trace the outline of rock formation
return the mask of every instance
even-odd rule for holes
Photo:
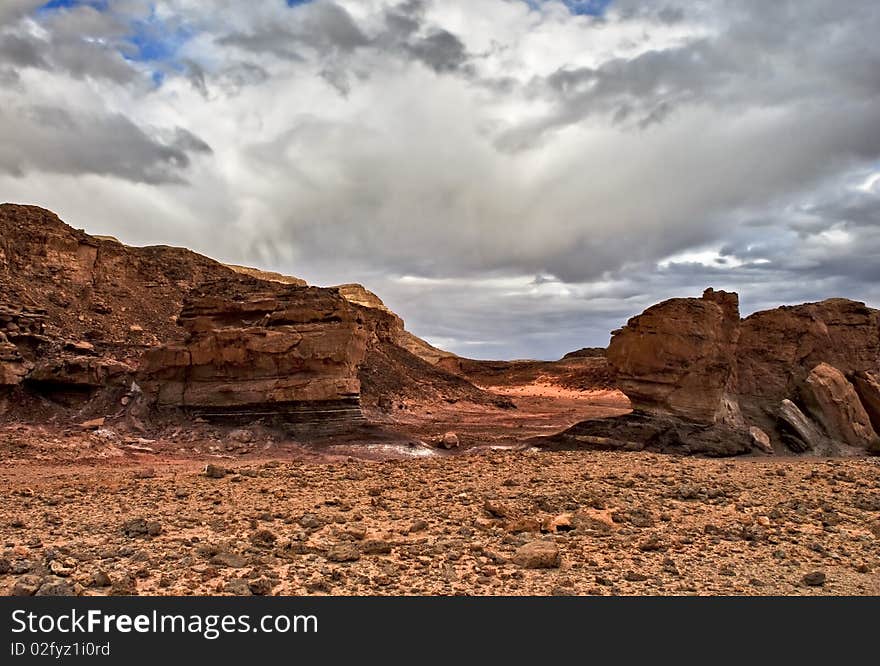
[[[219,297],[217,316],[222,318],[223,302],[242,301],[257,293],[284,302],[292,288],[306,286],[302,279],[252,268],[224,265],[185,249],[164,246],[137,248],[127,246],[110,237],[92,236],[65,224],[52,212],[33,206],[5,204],[0,205],[0,366],[0,388],[4,418],[44,418],[63,415],[82,420],[77,414],[105,388],[113,389],[106,400],[96,402],[93,412],[98,415],[122,398],[117,389],[131,384],[143,355],[158,346],[185,347],[192,336],[186,314],[178,321],[187,298]],[[359,320],[364,329],[367,351],[359,353],[360,343],[312,369],[328,371],[324,380],[311,382],[311,390],[328,398],[345,394],[349,412],[358,392],[356,382],[361,379],[363,403],[373,409],[400,407],[411,397],[427,400],[466,400],[491,406],[497,397],[433,365],[438,359],[454,355],[435,348],[406,331],[403,321],[362,285],[350,284],[317,292],[342,313],[340,321]],[[213,339],[217,354],[228,355],[237,344],[231,329],[248,329],[247,325],[213,321],[217,332]],[[280,344],[282,325],[274,321],[271,336],[247,332],[245,345]],[[288,370],[269,354],[260,357],[271,367],[257,369],[263,379]],[[166,389],[169,404],[192,402],[199,381],[187,388],[186,400],[169,396],[181,387]],[[308,340],[300,347],[307,358],[320,358],[335,341],[328,336],[325,349],[318,346],[307,352]],[[304,327],[308,320],[279,305],[293,319],[282,326]],[[228,397],[229,409],[236,403],[252,404],[260,397]],[[239,294],[216,292],[216,284],[235,284]],[[342,327],[338,321],[320,323],[330,332]],[[354,377],[346,365],[361,354]],[[232,386],[244,389],[235,370],[231,370]],[[344,375],[351,384],[337,387],[335,381]],[[295,379],[288,388],[277,382],[281,394],[294,389]],[[267,383],[253,389],[256,395],[266,390]],[[17,400],[5,400],[15,391]]]
[[[855,447],[868,448],[873,446],[877,438],[868,416],[855,389],[840,370],[824,362],[817,365],[806,378],[801,389],[801,396],[810,413],[832,439]]]
[[[770,450],[840,454],[880,451],[876,427],[880,411],[880,312],[855,301],[836,299],[760,312],[740,321],[737,295],[708,289],[701,298],[672,299],[653,306],[614,333],[606,356],[620,387],[632,403],[633,415],[583,423],[549,443],[556,446],[564,442],[603,448],[642,448],[724,455],[755,450]],[[728,446],[718,444],[726,438]]]
[[[875,431],[880,433],[880,373],[864,372],[855,372],[852,377],[852,381],[855,389],[868,416]]]
[[[875,372],[880,370],[880,311],[867,307],[863,304],[845,299],[831,299],[823,301],[794,306],[785,306],[755,313],[743,320],[737,349],[736,398],[747,420],[770,424],[781,400],[796,396],[801,385],[818,364],[826,363],[848,376],[859,371]]]
[[[608,361],[615,370],[619,387],[631,401],[634,410],[656,411],[703,423],[713,423],[721,417],[734,365],[739,326],[738,299],[736,294],[707,290],[702,299],[676,298],[651,307],[642,314],[631,319],[624,328],[614,333],[607,354]]]
[[[179,322],[187,332],[187,340],[147,351],[138,376],[147,401],[159,408],[176,407],[207,417],[252,420],[261,416],[273,416],[289,422],[349,422],[360,417],[358,370],[366,352],[367,332],[363,315],[334,289],[288,286],[267,291],[244,290],[250,285],[232,279],[209,285],[210,292],[232,296],[201,295],[186,300]]]

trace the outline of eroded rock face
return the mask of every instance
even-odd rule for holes
[[[852,383],[870,420],[875,432],[880,432],[880,373],[866,372],[855,372],[852,377]]]
[[[880,369],[880,311],[869,308],[863,304],[845,299],[830,299],[825,301],[794,306],[786,306],[756,313],[743,320],[737,350],[736,395],[746,419],[760,422],[767,419],[767,407],[778,405],[781,400],[795,396],[800,385],[818,364],[826,363],[846,375],[861,371],[876,372]]]
[[[651,307],[613,335],[607,359],[617,375],[619,388],[629,397],[635,410],[659,418],[674,416],[701,425],[723,424],[748,432],[758,428],[767,437],[752,438],[755,448],[768,451],[768,442],[783,444],[797,452],[844,453],[843,447],[874,450],[878,447],[875,422],[880,420],[880,312],[855,301],[836,299],[760,312],[740,321],[736,295],[707,290],[701,299],[673,299]]]
[[[235,294],[236,283],[211,285],[211,294],[187,299],[179,321],[189,334],[183,344],[170,344],[145,353],[139,379],[148,400],[157,407],[180,407],[209,417],[251,417],[271,415],[295,422],[349,420],[360,417],[358,368],[364,357],[368,333],[359,311],[332,289],[292,286],[267,292],[255,291]],[[212,294],[234,294],[228,298]]]
[[[5,334],[0,331],[0,387],[18,386],[31,369],[33,365],[25,360],[20,353],[17,346],[10,342]]]
[[[823,452],[830,447],[830,442],[815,423],[803,413],[797,405],[790,400],[784,399],[780,404],[777,415],[778,421],[778,432],[783,443],[791,450],[798,453],[815,452]]]
[[[809,412],[831,438],[854,447],[871,448],[876,444],[877,435],[854,387],[839,370],[825,363],[820,363],[810,372],[801,388],[801,395]]]
[[[702,423],[714,423],[723,415],[723,399],[728,389],[734,365],[739,328],[738,295],[709,289],[701,299],[682,298],[669,300],[649,308],[642,314],[629,320],[626,326],[614,334],[607,352],[608,361],[616,373],[619,388],[626,394],[635,409],[670,414]]]

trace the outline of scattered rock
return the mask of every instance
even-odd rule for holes
[[[34,596],[43,584],[43,580],[40,576],[28,574],[17,579],[13,587],[12,592],[12,596]]]
[[[442,436],[438,442],[438,447],[448,449],[458,448],[460,445],[459,437],[456,433],[451,431],[446,433]]]
[[[558,546],[554,543],[546,541],[533,541],[522,546],[517,549],[512,559],[513,562],[523,568],[530,569],[559,568],[561,562],[561,556]]]
[[[384,555],[392,553],[392,544],[387,541],[379,539],[365,539],[360,545],[361,552],[366,555]]]
[[[802,581],[805,585],[813,587],[819,587],[823,586],[826,582],[826,574],[822,572],[812,572],[807,574],[803,577]]]
[[[254,595],[263,596],[271,594],[274,587],[274,585],[267,577],[261,577],[251,581],[248,584],[250,592]]]
[[[102,588],[111,586],[111,580],[108,574],[105,571],[99,570],[92,574],[91,583],[92,586]]]
[[[336,562],[351,562],[359,560],[361,556],[360,550],[354,543],[348,542],[344,542],[331,546],[328,550],[326,556],[329,561]]]
[[[428,528],[428,524],[425,520],[417,519],[412,523],[408,529],[408,532],[412,534],[426,530]]]
[[[269,548],[273,547],[277,540],[277,536],[271,531],[267,529],[261,529],[251,534],[250,539],[255,546],[262,548]]]
[[[36,592],[36,596],[76,596],[75,587],[68,581],[61,578],[50,578],[43,583]]]
[[[162,527],[160,522],[153,520],[147,520],[143,518],[135,518],[127,521],[123,523],[122,530],[124,535],[130,538],[134,538],[138,537],[147,536],[155,537],[160,535],[162,531]]]
[[[244,556],[234,552],[226,550],[223,550],[213,555],[210,559],[210,563],[215,565],[232,568],[242,568],[248,566],[249,560]]]
[[[233,578],[225,583],[224,587],[224,591],[229,594],[236,596],[250,596],[253,594],[248,581],[242,578]]]
[[[204,475],[209,478],[220,479],[226,476],[227,470],[223,467],[213,464],[207,464],[204,470]]]

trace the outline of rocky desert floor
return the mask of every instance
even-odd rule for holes
[[[315,448],[270,440],[257,429],[215,435],[170,433],[158,441],[121,439],[106,427],[85,433],[10,425],[0,431],[3,456],[0,465],[0,594],[166,595],[267,594],[290,595],[880,595],[880,459],[776,458],[699,459],[646,453],[558,452],[500,448],[511,428],[531,434],[582,418],[585,412],[622,409],[610,396],[541,396],[541,388],[511,390],[525,407],[487,422],[486,415],[460,406],[459,430],[466,441],[487,437],[489,444],[447,453],[402,440],[385,445],[385,456],[373,445],[360,457],[357,442]],[[428,419],[412,419],[427,434],[453,428],[454,405]]]

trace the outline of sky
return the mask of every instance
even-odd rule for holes
[[[73,226],[135,245],[182,245],[229,263],[246,264],[298,276],[320,286],[359,281],[381,296],[413,332],[446,349],[474,358],[556,358],[579,347],[607,345],[610,332],[654,302],[677,296],[697,296],[707,287],[739,291],[743,313],[841,295],[880,307],[880,4],[873,0],[446,0],[1,0],[0,5],[0,200],[46,206]]]

